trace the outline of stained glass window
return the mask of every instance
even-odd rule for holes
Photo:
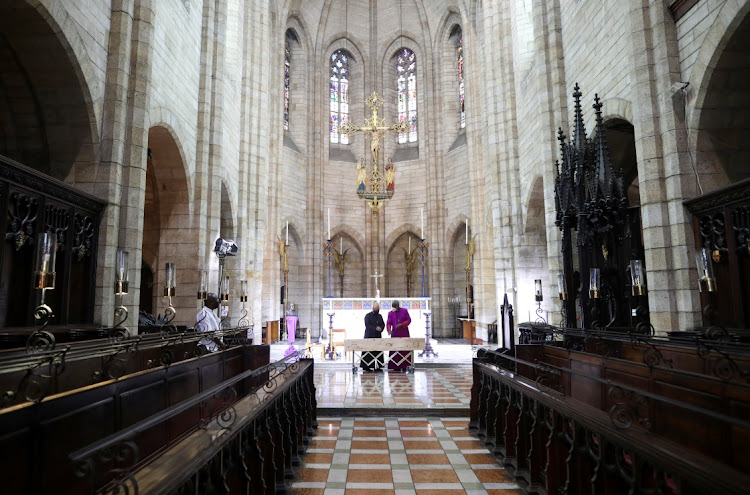
[[[458,92],[459,100],[460,122],[460,127],[465,128],[466,121],[465,120],[465,99],[464,76],[464,65],[462,41],[462,32],[459,27],[455,37],[457,62],[458,78]]]
[[[331,143],[349,144],[349,137],[339,132],[340,126],[347,122],[349,117],[349,99],[348,95],[349,83],[349,54],[341,49],[332,54],[331,58],[330,75],[330,122],[329,127]]]
[[[284,93],[284,130],[289,130],[290,93],[290,75],[291,53],[291,41],[289,33],[287,32],[285,44],[285,62]]]
[[[409,130],[399,134],[398,143],[417,142],[417,99],[416,76],[416,56],[411,50],[404,48],[399,53],[397,59],[397,106],[399,121],[405,121],[409,123]]]

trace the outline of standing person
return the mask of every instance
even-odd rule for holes
[[[196,317],[196,322],[195,331],[207,333],[210,332],[213,334],[210,338],[206,338],[199,341],[198,345],[203,345],[210,352],[215,352],[226,348],[221,338],[215,334],[220,328],[221,323],[219,317],[213,312],[218,308],[220,304],[218,296],[213,293],[209,293],[204,301],[204,307],[198,313]]]
[[[408,326],[411,322],[410,315],[406,309],[400,308],[400,304],[398,300],[392,301],[392,311],[389,313],[386,328],[391,337],[410,337]],[[390,356],[388,366],[389,370],[400,371],[405,371],[407,367],[413,365],[409,351],[390,351]]]
[[[379,314],[380,307],[378,302],[373,302],[372,311],[366,315],[364,319],[365,327],[365,339],[375,338],[380,339],[385,325],[382,315]],[[380,371],[384,365],[383,355],[383,351],[377,352],[367,351],[362,353],[360,364],[362,369],[367,372],[374,371]]]

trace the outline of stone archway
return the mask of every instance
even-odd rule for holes
[[[163,296],[165,263],[175,263],[177,274],[177,291],[172,303],[177,311],[176,324],[192,325],[195,315],[195,292],[198,281],[198,268],[194,265],[198,255],[197,237],[193,233],[188,183],[185,173],[183,156],[171,131],[164,126],[154,126],[149,131],[143,234],[143,261],[153,269],[153,308],[155,313],[163,312],[167,305],[167,301]]]
[[[724,24],[716,25],[715,30],[722,29],[724,33],[722,40],[715,46],[706,45],[702,50],[693,72],[701,68],[707,55],[705,51],[714,48],[697,92],[695,110],[692,121],[691,140],[695,147],[695,162],[703,192],[709,192],[718,188],[750,177],[750,167],[748,159],[750,155],[750,89],[746,81],[750,66],[750,6],[746,6],[735,13],[735,19],[727,29]]]
[[[0,6],[0,63],[4,69],[0,73],[0,153],[57,179],[79,186],[87,192],[93,193],[97,174],[94,165],[98,139],[88,90],[72,48],[51,17],[46,18],[33,7],[24,2],[3,2]]]

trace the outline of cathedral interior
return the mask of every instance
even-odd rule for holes
[[[448,493],[686,494],[746,493],[750,460],[750,87],[750,0],[4,0],[0,7],[0,229],[5,235],[0,257],[0,438],[8,494],[179,493],[411,494]]]

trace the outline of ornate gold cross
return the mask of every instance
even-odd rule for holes
[[[383,102],[383,98],[374,91],[366,100],[371,109],[371,117],[365,120],[364,126],[356,126],[348,122],[344,123],[339,130],[348,137],[354,132],[362,131],[366,138],[370,139],[370,148],[372,156],[372,172],[368,177],[365,170],[364,157],[362,161],[362,165],[358,167],[358,186],[357,193],[360,198],[365,199],[375,215],[385,199],[390,199],[393,194],[393,178],[395,171],[393,165],[389,163],[390,170],[386,166],[386,178],[379,173],[379,155],[381,144],[381,140],[386,132],[394,130],[400,132],[407,132],[410,125],[405,121],[388,126],[378,114],[378,109]]]

